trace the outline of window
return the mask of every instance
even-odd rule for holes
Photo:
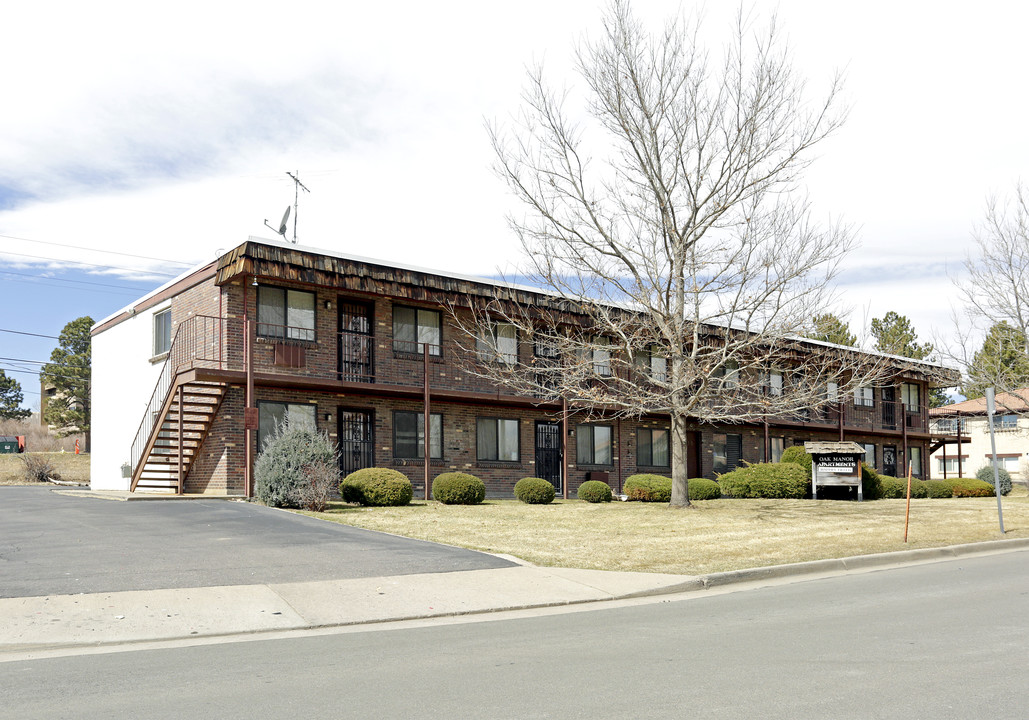
[[[957,456],[937,456],[939,474],[957,475],[959,471]],[[962,464],[962,470],[967,469],[967,456],[961,456]]]
[[[663,383],[667,381],[667,359],[664,355],[660,354],[654,346],[652,346],[639,352],[636,357],[636,364],[638,368],[650,378],[656,382]]]
[[[153,356],[157,357],[169,352],[171,344],[171,308],[153,314]]]
[[[429,354],[435,356],[441,356],[441,315],[439,311],[419,308],[401,307],[393,307],[393,348],[395,352],[419,354],[424,353],[424,346],[428,345]]]
[[[515,419],[483,418],[477,418],[477,459],[481,461],[492,461],[515,462],[520,461],[519,421]]]
[[[781,437],[769,437],[770,447],[770,462],[780,462],[785,446],[785,439]]]
[[[871,407],[874,405],[873,394],[873,390],[871,387],[863,386],[857,386],[854,391],[854,404],[856,407],[860,406]]]
[[[560,355],[559,344],[557,338],[538,336],[534,341],[534,355],[540,358],[557,359]]]
[[[259,286],[258,291],[258,314],[257,335],[264,337],[282,338],[292,340],[315,341],[315,294],[312,292],[265,286]]]
[[[393,453],[395,458],[411,459],[424,459],[424,413],[395,411],[393,415],[394,443]],[[430,417],[430,458],[442,459],[442,414],[432,413]]]
[[[722,474],[733,470],[740,465],[742,458],[742,435],[736,434],[722,434],[716,433],[713,437],[714,459],[713,468],[715,473]]]
[[[637,432],[637,466],[669,467],[669,430],[664,428],[640,428]]]
[[[901,386],[901,399],[907,412],[919,412],[921,407],[920,398],[920,386],[913,383],[903,383]]]
[[[610,349],[610,339],[606,337],[600,336],[593,338],[593,346],[591,353],[594,373],[601,376],[611,376]]]
[[[585,465],[613,465],[612,447],[613,431],[612,426],[602,425],[581,424],[576,427],[577,463]]]
[[[826,400],[833,403],[839,402],[839,386],[837,382],[829,381],[826,386]]]
[[[1017,415],[1013,414],[1008,414],[1002,415],[996,414],[993,420],[995,430],[1015,430],[1017,426]]]
[[[293,404],[277,402],[263,402],[258,402],[259,421],[258,432],[258,450],[263,450],[268,441],[275,437],[288,419],[289,423],[295,425],[299,424],[312,429],[316,428],[316,404]]]
[[[738,387],[739,377],[739,365],[737,361],[733,360],[727,360],[724,364],[715,368],[713,375],[718,378],[721,378],[721,387],[727,389],[732,389]]]
[[[866,444],[863,444],[865,454],[863,461],[869,468],[876,468],[875,453],[875,444]]]
[[[953,435],[958,434],[960,427],[960,433],[964,434],[967,430],[966,422],[966,418],[941,418],[932,422],[932,432],[940,434]]]
[[[909,461],[911,469],[912,475],[919,476],[922,474],[921,461],[921,447],[910,447],[908,452],[909,456]]]
[[[763,393],[768,396],[781,396],[783,391],[783,375],[781,371],[777,370],[771,370],[763,374],[761,381]]]
[[[518,344],[517,329],[513,324],[505,323],[491,324],[486,335],[476,338],[476,350],[480,360],[488,362],[496,361],[509,365],[517,364],[518,354]]]

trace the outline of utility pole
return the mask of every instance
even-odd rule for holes
[[[286,173],[293,181],[295,185],[295,200],[293,208],[294,223],[293,244],[297,244],[297,226],[298,206],[299,190],[301,189],[310,194],[310,190],[299,180],[299,170],[296,174],[286,171]]]

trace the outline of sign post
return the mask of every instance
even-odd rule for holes
[[[864,448],[856,443],[850,442],[804,442],[805,449],[812,457],[812,497],[818,499],[818,486],[853,486],[857,488],[858,502],[863,500],[861,460],[864,456]]]

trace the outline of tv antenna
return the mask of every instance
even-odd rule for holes
[[[297,234],[296,229],[297,223],[299,190],[302,189],[307,193],[311,191],[298,179],[299,169],[295,174],[288,171],[286,173],[293,181],[295,185],[295,199],[293,209],[294,224],[293,233],[293,244],[297,244]],[[284,218],[284,224],[286,218]]]
[[[285,241],[287,229],[287,224],[291,209],[288,205],[282,219],[277,229],[268,223],[267,219],[264,220],[264,224],[275,232],[281,235]]]

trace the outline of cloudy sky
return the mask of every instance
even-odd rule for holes
[[[301,195],[296,235],[302,244],[475,274],[510,273],[520,260],[503,216],[511,201],[493,173],[483,119],[505,118],[517,109],[527,64],[542,60],[557,84],[575,85],[570,51],[583,34],[596,33],[602,1],[590,0],[425,3],[183,2],[167,5],[100,0],[92,3],[17,3],[7,9],[0,61],[4,76],[0,118],[0,308],[0,363],[26,387],[26,405],[38,403],[32,362],[47,359],[55,341],[6,331],[56,336],[65,323],[81,315],[106,316],[190,264],[204,261],[254,235],[268,237],[295,193],[286,171],[297,172],[311,193]],[[844,128],[827,143],[805,179],[819,217],[841,216],[857,228],[861,246],[848,260],[840,290],[854,330],[892,309],[910,316],[923,339],[948,331],[953,284],[988,196],[1010,193],[1029,158],[1022,30],[1029,24],[1029,7],[1022,3],[866,2],[854,4],[785,0],[753,3],[759,14],[776,9],[812,95],[824,90],[835,68],[846,70],[850,117]],[[633,5],[647,22],[695,6],[685,1],[641,0]],[[730,27],[724,7],[706,4],[706,33],[715,40]]]

